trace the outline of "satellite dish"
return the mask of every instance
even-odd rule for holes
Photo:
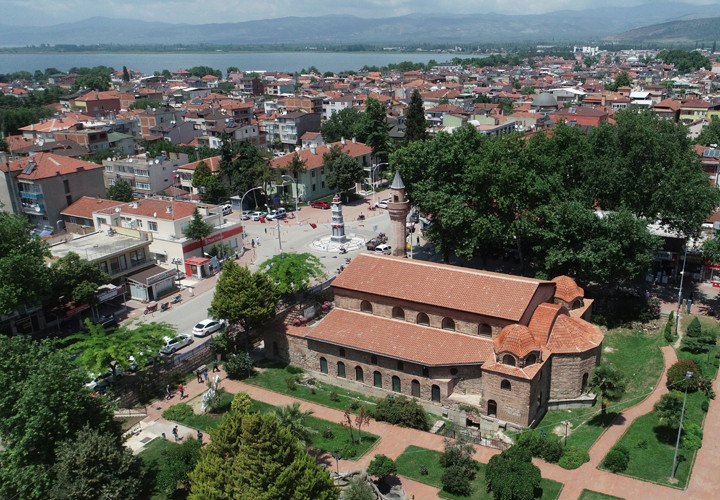
[[[112,160],[109,156],[107,159],[108,162],[112,161]]]
[[[118,213],[122,210],[118,207],[116,207],[115,210],[116,213]]]
[[[157,212],[154,212],[153,216],[156,217],[157,217]]]
[[[155,164],[159,164],[160,162],[160,160],[159,159],[155,159]]]

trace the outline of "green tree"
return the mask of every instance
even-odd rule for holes
[[[269,275],[275,284],[277,293],[282,296],[286,296],[293,293],[302,292],[308,289],[314,279],[322,279],[325,275],[323,267],[319,259],[311,254],[307,253],[298,254],[294,253],[282,253],[271,258],[263,262],[259,267],[268,275]]]
[[[201,78],[208,75],[213,75],[219,78],[223,76],[221,70],[217,70],[212,68],[208,66],[195,66],[188,69],[188,72],[194,77]]]
[[[124,446],[116,433],[104,433],[86,426],[78,432],[74,438],[63,441],[57,446],[56,479],[49,498],[60,499],[94,500],[98,498],[122,500],[130,498],[138,498],[141,492],[143,475],[139,460],[133,456],[132,451]]]
[[[357,127],[360,120],[360,113],[354,107],[347,107],[331,115],[324,123],[321,127],[321,134],[326,144],[329,144],[340,141],[342,137],[349,139],[357,136]]]
[[[673,391],[664,395],[654,404],[654,410],[660,423],[670,428],[677,429],[680,424],[680,419],[683,402],[682,393],[677,393],[677,391]]]
[[[242,498],[262,500],[274,500],[280,498],[303,500],[335,500],[338,493],[328,472],[315,463],[315,459],[300,446],[288,428],[281,427],[273,415],[262,415],[258,413],[243,414],[231,412],[224,416],[222,423],[211,432],[211,441],[207,445],[197,466],[190,474],[190,499],[195,500],[210,498]]]
[[[427,416],[421,405],[414,399],[410,399],[403,396],[382,399],[377,405],[374,414],[376,420],[381,421],[386,421],[392,424],[427,431],[429,427],[427,420]]]
[[[625,392],[625,387],[622,375],[614,366],[607,363],[603,363],[596,368],[589,382],[588,387],[599,392],[601,403],[601,411],[603,424],[606,424],[607,405],[611,402],[620,400]]]
[[[156,108],[162,105],[162,103],[156,100],[151,99],[146,97],[144,98],[135,99],[135,101],[128,108],[133,109],[144,110],[148,108]]]
[[[9,152],[9,146],[8,142],[4,138],[0,138],[0,152]]]
[[[185,440],[178,446],[174,446],[168,449],[155,480],[157,489],[163,492],[167,498],[175,498],[174,494],[178,487],[187,487],[189,484],[188,474],[194,470],[201,456],[202,444],[199,440],[190,438]]]
[[[245,334],[249,335],[252,329],[259,326],[264,322],[274,317],[278,302],[278,296],[275,286],[269,276],[260,272],[253,273],[243,266],[239,265],[233,261],[227,261],[217,283],[209,311],[212,316],[218,318],[223,318],[231,325],[240,324]],[[237,349],[237,337],[234,344]]]
[[[252,406],[252,400],[247,393],[243,392],[239,392],[234,395],[231,404],[231,412],[237,412],[244,415],[250,413]]]
[[[110,276],[100,270],[96,264],[81,258],[74,252],[69,252],[67,255],[55,261],[51,266],[51,297],[59,303],[73,301],[78,304],[88,304],[94,307],[98,305],[96,294],[99,286],[110,282]]]
[[[21,215],[17,215],[2,211],[0,215],[0,311],[4,314],[11,312],[21,305],[26,304],[30,306],[37,303],[46,295],[50,282],[50,271],[46,266],[44,260],[50,256],[47,244],[32,233],[33,229],[27,218]],[[8,335],[12,332],[2,332]]]
[[[74,92],[83,89],[90,91],[107,91],[110,87],[110,77],[102,74],[87,74],[77,78],[72,85],[71,90]]]
[[[472,445],[461,440],[454,442],[446,440],[444,451],[439,460],[441,466],[445,469],[441,477],[441,483],[444,490],[450,493],[458,495],[470,495],[471,491],[471,482],[475,478],[478,466],[472,457],[474,453],[474,449]]]
[[[502,111],[505,116],[512,114],[514,111],[514,106],[512,101],[507,97],[503,97],[499,99],[498,103],[500,104]]]
[[[531,500],[536,498],[536,492],[540,486],[541,476],[540,469],[532,463],[530,452],[518,446],[513,446],[492,457],[488,463],[486,471],[487,488],[496,500]]]
[[[521,94],[526,95],[534,95],[536,92],[534,87],[532,86],[524,86],[521,90]]]
[[[130,183],[123,179],[118,179],[113,185],[108,188],[108,198],[112,200],[124,202],[130,202],[134,200],[133,193],[133,189]]]
[[[382,162],[386,162],[389,154],[389,127],[387,123],[387,108],[385,104],[374,98],[368,97],[365,104],[365,110],[360,116],[355,130],[358,140],[372,148],[374,157]]]
[[[355,186],[356,183],[362,181],[365,174],[362,165],[354,158],[345,153],[341,145],[335,145],[330,148],[327,153],[323,154],[323,164],[328,170],[326,179],[329,187],[338,191],[346,193]]]
[[[406,111],[406,125],[405,138],[406,142],[411,142],[419,140],[425,140],[427,137],[427,131],[428,123],[425,117],[425,111],[422,99],[418,90],[414,89],[412,93],[410,103]]]
[[[367,468],[367,474],[374,477],[378,478],[378,482],[384,483],[389,475],[394,475],[397,471],[397,467],[394,461],[390,458],[383,454],[376,454],[370,463]]]
[[[240,71],[238,67],[234,66],[229,66],[226,70],[226,74],[229,78],[230,73],[239,73]]]
[[[117,328],[106,329],[101,325],[85,320],[86,329],[69,337],[69,339],[78,341],[66,348],[70,352],[78,354],[75,362],[87,372],[99,374],[109,369],[116,376],[118,368],[128,371],[132,362],[128,359],[132,356],[136,361],[139,368],[143,368],[149,352],[151,356],[166,344],[164,337],[176,338],[176,328],[168,323],[137,323],[133,325],[122,325]]]
[[[209,166],[204,161],[200,161],[193,172],[192,186],[200,191],[200,197],[202,202],[216,204],[221,202],[228,198],[227,187],[218,176],[213,174]]]
[[[720,144],[720,117],[714,115],[711,120],[711,121],[701,132],[695,140],[695,143],[708,147],[712,144],[716,145]]]
[[[299,177],[307,171],[307,161],[301,159],[298,153],[295,153],[292,157],[285,170],[294,178],[295,186],[295,190],[296,200],[299,196],[299,192],[298,187]]]
[[[128,82],[130,81],[130,75],[128,70],[126,66],[123,66],[123,68],[122,81],[127,83]]]
[[[199,240],[201,245],[201,255],[205,256],[203,239],[211,235],[214,229],[213,225],[205,221],[203,217],[199,212],[198,208],[196,207],[193,212],[192,218],[188,225],[183,230],[184,236],[190,239]]]
[[[609,84],[606,84],[605,88],[608,90],[615,91],[621,87],[628,87],[632,85],[632,82],[628,73],[624,71],[620,71],[616,76],[613,82]]]
[[[75,368],[68,354],[49,341],[37,342],[25,337],[0,337],[0,379],[3,389],[0,393],[0,437],[4,446],[0,453],[0,498],[45,499],[49,497],[57,472],[55,466],[58,448],[62,441],[72,440],[86,425],[103,433],[112,433],[119,441],[120,429],[114,420],[112,412],[104,397],[91,397],[91,391],[84,386],[85,374]]]
[[[307,425],[307,417],[313,413],[313,410],[300,411],[300,403],[295,402],[291,405],[288,405],[276,408],[275,413],[278,423],[282,427],[287,427],[303,446],[308,446],[312,438],[318,431]]]

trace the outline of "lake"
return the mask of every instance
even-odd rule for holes
[[[31,72],[53,67],[65,72],[74,67],[91,67],[101,65],[110,66],[119,71],[125,65],[129,69],[148,74],[165,69],[172,71],[197,66],[209,66],[225,73],[227,67],[235,66],[242,70],[258,70],[296,72],[314,65],[322,72],[330,71],[337,72],[348,70],[358,70],[366,65],[383,66],[404,61],[421,62],[426,63],[433,58],[438,62],[445,62],[457,56],[457,54],[417,52],[408,53],[388,52],[379,53],[323,52],[230,52],[190,53],[87,53],[27,54],[0,54],[0,73],[10,73],[23,70]],[[459,57],[472,57],[468,55]]]

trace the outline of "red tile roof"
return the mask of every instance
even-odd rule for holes
[[[548,337],[558,315],[561,314],[567,314],[567,309],[561,305],[546,303],[542,303],[535,310],[529,324],[529,328],[537,343],[542,346],[547,344]]]
[[[177,220],[192,216],[194,209],[202,205],[195,203],[180,201],[170,201],[159,199],[152,199],[146,198],[123,204],[118,207],[105,209],[98,212],[109,215],[118,212],[118,208],[120,213],[166,220]],[[215,205],[209,205],[211,208]]]
[[[555,296],[560,299],[570,304],[576,299],[584,297],[584,290],[580,287],[577,284],[571,277],[562,275],[552,279],[553,282],[556,283],[556,289]]]
[[[492,359],[492,341],[488,338],[472,336],[418,325],[404,321],[374,316],[369,314],[339,309],[334,309],[307,333],[306,338],[352,348],[422,364],[439,366],[469,364],[480,364]]]
[[[503,328],[500,334],[496,336],[493,340],[494,349],[496,353],[509,352],[521,358],[533,351],[537,351],[541,350],[540,344],[538,345],[531,332],[527,327],[517,324],[509,325]]]
[[[422,304],[430,304],[444,308],[515,321],[520,321],[540,287],[553,286],[551,282],[441,264],[375,254],[362,253],[337,277],[332,286],[336,289],[344,289],[391,297]]]
[[[9,163],[10,171],[23,171],[30,164],[34,163],[36,165],[27,173],[20,173],[17,177],[18,179],[33,180],[55,177],[57,175],[64,175],[82,172],[86,170],[103,169],[105,166],[65,156],[48,153],[40,153],[29,157],[20,159]],[[7,172],[7,168],[3,165],[2,170]]]
[[[543,366],[544,362],[530,364],[523,367],[508,365],[496,362],[484,364],[482,370],[485,372],[491,372],[500,373],[506,375],[531,380]]]
[[[599,327],[579,318],[575,318],[561,314],[557,319],[551,333],[547,343],[547,348],[554,353],[569,353],[586,351],[600,345],[604,337]]]
[[[124,202],[84,196],[79,199],[61,212],[62,215],[65,215],[79,217],[87,219],[92,219],[93,212],[107,208],[115,207],[124,204]]]
[[[221,159],[220,155],[208,158],[184,165],[179,166],[177,170],[190,170],[194,171],[202,160],[205,164],[209,167],[212,172],[217,172],[219,169],[219,164]]]
[[[345,153],[356,158],[363,155],[372,153],[372,148],[362,143],[358,142],[354,143],[350,140],[346,140],[345,146],[340,141],[329,145],[318,146],[313,154],[312,149],[304,149],[297,152],[302,160],[306,161],[306,168],[309,170],[323,166],[323,154],[327,153],[331,146],[340,146]],[[286,168],[295,153],[276,158],[271,161],[270,166],[274,168]]]

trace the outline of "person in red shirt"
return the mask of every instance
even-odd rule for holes
[[[178,388],[180,395],[180,399],[182,400],[184,396],[184,388],[182,383],[180,383],[178,387]]]

